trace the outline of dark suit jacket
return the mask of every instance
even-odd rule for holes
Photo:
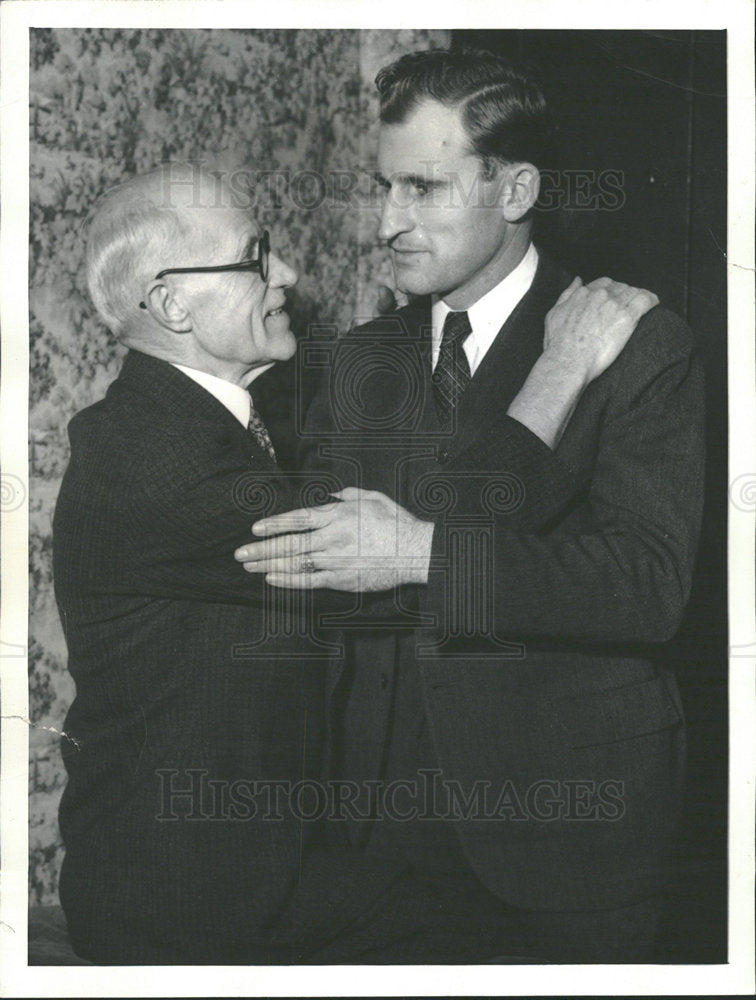
[[[300,810],[289,808],[286,793],[254,782],[293,782],[319,777],[324,716],[323,651],[310,636],[306,602],[266,587],[232,560],[233,549],[250,538],[250,525],[265,513],[300,505],[302,498],[229,412],[206,391],[167,363],[131,351],[105,399],[75,416],[70,425],[71,454],[54,517],[54,567],[56,592],[77,693],[65,723],[64,756],[69,777],[59,814],[66,851],[59,891],[76,951],[100,964],[345,961],[381,944],[375,934],[402,941],[401,902],[390,898],[402,870],[320,847],[302,813],[314,814],[312,800],[303,799]],[[375,925],[375,901],[388,898],[390,920]]]
[[[467,860],[483,883],[507,902],[524,908],[574,909],[623,905],[657,890],[678,810],[683,772],[684,729],[676,682],[658,662],[658,645],[674,635],[688,596],[700,519],[703,469],[703,379],[686,326],[660,306],[645,316],[620,357],[584,393],[555,453],[505,413],[542,349],[544,317],[569,280],[543,253],[533,285],[499,333],[461,401],[451,434],[438,430],[430,379],[430,313],[427,299],[353,331],[335,350],[331,370],[308,415],[305,458],[310,468],[328,469],[346,482],[387,493],[425,519],[436,521],[429,586],[404,588],[391,599],[363,596],[341,620],[352,635],[359,669],[391,673],[396,663],[419,671],[425,716],[442,777],[473,797],[488,785],[496,820],[472,814],[455,823]],[[373,758],[363,763],[365,777],[376,777],[393,713],[377,694],[368,710],[353,701],[351,710],[377,718]],[[342,663],[332,673],[331,690],[338,692]]]

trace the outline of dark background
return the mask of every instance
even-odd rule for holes
[[[623,171],[624,204],[615,210],[568,207],[544,214],[543,239],[568,267],[587,280],[604,275],[653,290],[664,304],[686,318],[696,337],[707,374],[708,447],[706,501],[700,550],[691,601],[681,632],[668,651],[677,671],[689,728],[689,771],[687,799],[659,946],[659,962],[726,962],[727,658],[726,574],[727,427],[726,384],[727,344],[726,281],[727,211],[726,33],[705,31],[518,31],[454,31],[453,44],[486,48],[532,66],[557,117],[560,170]]]

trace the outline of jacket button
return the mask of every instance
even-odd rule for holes
[[[442,448],[439,453],[438,460],[439,464],[446,464],[449,458],[449,454],[448,449]]]
[[[381,690],[385,691],[388,685],[388,674],[385,672],[381,672],[380,678],[380,682]]]

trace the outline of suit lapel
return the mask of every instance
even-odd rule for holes
[[[503,325],[476,372],[460,403],[458,429],[449,451],[458,452],[464,448],[465,439],[480,434],[482,429],[492,424],[496,416],[505,414],[543,350],[544,325],[545,317],[564,288],[569,284],[570,276],[561,270],[547,254],[539,250],[539,264],[531,287]],[[411,343],[419,346],[411,355],[418,365],[413,371],[423,403],[423,411],[414,435],[425,440],[440,433],[433,397],[431,362],[431,299],[422,297],[398,313]],[[398,404],[390,392],[387,396],[387,411]]]
[[[495,425],[497,417],[505,414],[543,350],[544,324],[545,316],[569,280],[546,255],[540,252],[538,268],[531,287],[504,324],[479,366],[461,401],[459,411],[459,428],[454,447],[455,452],[462,450],[466,437],[480,435],[481,429]]]
[[[223,428],[231,442],[248,452],[253,465],[265,471],[276,471],[277,465],[233,414],[209,392],[167,361],[155,358],[132,349],[127,355],[118,380],[114,383],[153,400],[157,407],[182,425],[188,434],[197,433],[204,424]]]
[[[399,426],[395,421],[386,428],[389,434],[414,433],[427,430],[428,415],[432,413],[433,430],[437,428],[431,381],[431,361],[432,351],[430,298],[422,297],[393,315],[381,319],[371,326],[370,335],[375,342],[371,347],[371,353],[378,349],[377,363],[388,347],[396,352],[400,358],[393,372],[383,363],[380,367],[380,397],[376,399],[382,413],[389,421],[396,413],[406,416]]]

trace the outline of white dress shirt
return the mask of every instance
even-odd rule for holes
[[[467,309],[472,332],[463,343],[472,376],[477,369],[501,328],[530,287],[536,272],[538,261],[538,254],[532,242],[520,263],[498,284]],[[444,322],[449,312],[453,311],[444,301],[434,296],[432,302],[432,366],[434,370],[439,357]]]
[[[201,386],[218,400],[242,425],[246,430],[249,424],[251,409],[251,398],[247,387],[243,387],[211,374],[176,363],[172,363],[174,367],[182,372]],[[247,385],[272,366],[272,364],[255,369],[250,375]]]

